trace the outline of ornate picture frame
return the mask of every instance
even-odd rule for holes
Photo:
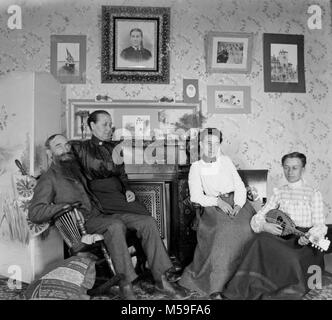
[[[144,83],[169,84],[169,51],[170,29],[170,8],[166,7],[144,7],[122,6],[102,6],[102,41],[101,64],[101,83]]]
[[[264,92],[295,92],[304,93],[306,92],[305,83],[304,58],[304,35],[286,34],[277,34],[263,33],[264,77]]]
[[[214,114],[214,113],[223,114],[247,114],[251,112],[250,93],[250,86],[230,86],[216,85],[207,86],[207,98],[208,112]]]
[[[60,83],[69,84],[69,83],[76,84],[82,84],[86,83],[86,35],[51,35],[51,56],[51,73]]]
[[[253,37],[253,33],[216,32],[212,31],[208,33],[206,41],[207,71],[210,73],[250,73],[251,68]]]

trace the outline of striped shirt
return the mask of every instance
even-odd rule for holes
[[[302,180],[295,183],[290,183],[279,188],[274,188],[272,196],[267,203],[251,220],[251,226],[254,232],[260,232],[263,230],[263,226],[266,221],[265,216],[268,211],[272,209],[279,209],[284,212],[287,213],[294,222],[296,226],[301,227],[311,228],[309,232],[312,235],[321,237],[325,235],[327,231],[327,227],[325,225],[325,217],[323,213],[323,205],[322,196],[320,192],[307,184]]]

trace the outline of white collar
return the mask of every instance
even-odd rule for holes
[[[290,189],[294,189],[302,187],[305,183],[303,179],[301,179],[296,182],[292,183],[288,182],[287,184]]]

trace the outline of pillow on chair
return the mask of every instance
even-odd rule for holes
[[[95,260],[93,255],[89,254],[90,255],[77,256],[73,256],[56,264],[51,270],[45,273],[38,279],[29,285],[24,294],[26,299],[39,300],[87,300],[91,298],[87,294],[87,290],[92,288],[94,284],[96,276],[95,265]]]

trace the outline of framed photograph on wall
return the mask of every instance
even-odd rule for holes
[[[164,7],[141,7],[119,6],[102,6],[102,57],[101,78],[102,83],[155,83],[160,84],[169,83],[169,50],[170,28],[170,8]]]
[[[215,85],[211,85],[207,87],[207,99],[208,111],[209,113],[234,114],[246,114],[251,112],[250,93],[250,86],[231,86]]]
[[[54,77],[57,78],[60,83],[86,83],[86,35],[51,35],[51,72]]]
[[[209,32],[207,36],[206,46],[207,64],[207,71],[210,73],[250,73],[251,67],[252,46],[253,38],[253,33],[215,32]]]
[[[264,73],[264,92],[306,92],[305,83],[304,60],[304,35],[280,34],[273,34],[265,33],[263,37]]]

